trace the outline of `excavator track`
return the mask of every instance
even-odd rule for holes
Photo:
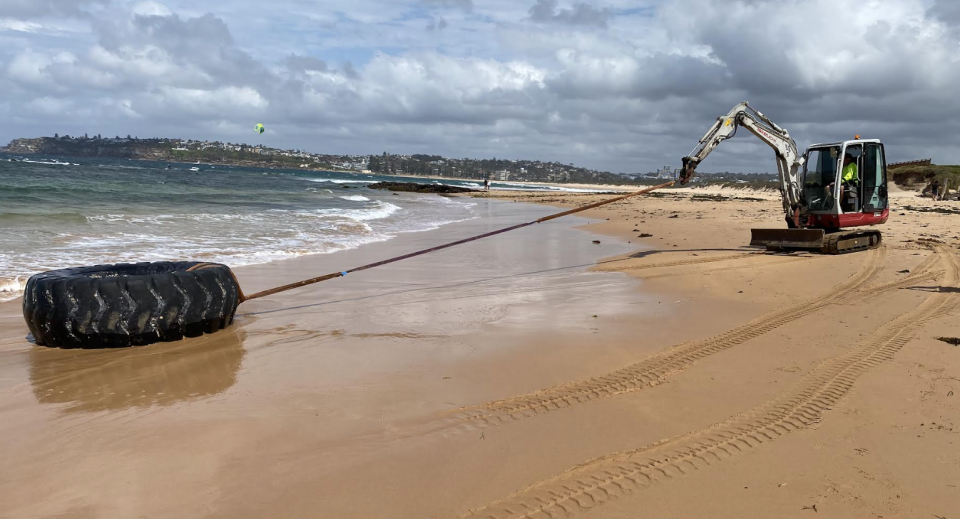
[[[879,247],[882,241],[882,236],[880,232],[875,230],[855,230],[853,231],[845,231],[829,234],[824,237],[821,253],[835,255],[861,251]]]
[[[823,229],[752,229],[752,238],[750,244],[754,246],[762,246],[771,251],[798,250],[811,250],[830,255],[844,254],[866,250],[879,247],[882,242],[882,237],[880,232],[876,230],[859,230],[841,231],[827,234]]]

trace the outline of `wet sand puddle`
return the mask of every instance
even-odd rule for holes
[[[211,397],[224,392],[235,384],[244,358],[245,323],[238,323],[219,333],[191,340],[115,350],[67,350],[39,347],[29,349],[29,377],[36,400],[42,404],[58,404],[66,412],[112,411],[133,408],[146,409],[155,406],[169,406],[180,402]]]

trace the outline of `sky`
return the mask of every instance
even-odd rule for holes
[[[941,164],[960,164],[960,0],[623,0],[572,2],[561,0],[232,0],[226,1],[0,0],[0,141],[53,134],[190,138],[241,142],[326,153],[427,153],[455,157],[551,160],[615,172],[648,172],[666,165],[677,167],[714,120],[744,99],[789,131],[802,149],[812,143],[863,137],[884,139],[890,161],[930,158]],[[776,171],[771,151],[746,131],[720,146],[699,168],[704,171]],[[258,121],[268,128],[261,137],[252,131]]]

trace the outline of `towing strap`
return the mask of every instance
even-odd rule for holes
[[[241,302],[267,296],[305,286],[344,276],[348,274],[374,268],[406,259],[430,253],[536,224],[541,223],[580,212],[651,192],[655,190],[675,185],[675,180],[634,192],[543,217],[529,222],[518,224],[497,230],[430,248],[414,252],[346,270],[300,281],[248,295],[242,298]]]

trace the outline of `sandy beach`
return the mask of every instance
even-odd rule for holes
[[[0,516],[21,518],[335,517],[339,518],[514,517],[953,517],[960,508],[960,348],[936,338],[960,336],[960,215],[933,212],[934,207],[960,212],[960,203],[933,203],[910,192],[891,193],[893,207],[881,248],[851,255],[775,254],[747,246],[750,227],[782,227],[778,194],[681,189],[619,203],[537,226],[242,305],[234,327],[202,338],[122,350],[77,351],[42,348],[28,343],[18,300],[0,304]],[[598,194],[497,192],[477,199],[480,217],[346,251],[236,269],[243,289],[250,292],[470,236],[603,198]]]

